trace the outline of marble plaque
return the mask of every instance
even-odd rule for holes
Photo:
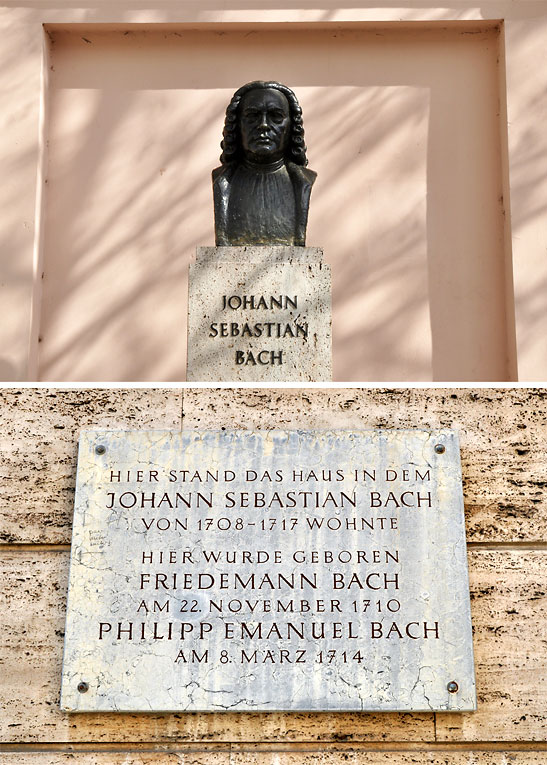
[[[324,263],[321,248],[278,246],[198,247],[195,262],[190,266],[189,279],[187,380],[195,381],[331,381],[332,377],[330,266]]]
[[[372,431],[262,431],[147,432],[83,431],[80,438],[63,671],[61,707],[67,711],[118,711],[431,710],[472,711],[476,705],[460,460],[457,435],[451,431],[376,430]]]

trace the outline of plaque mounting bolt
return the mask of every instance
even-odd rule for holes
[[[77,689],[80,693],[84,693],[88,691],[89,689],[89,684],[86,682],[82,681],[78,684]]]
[[[458,683],[454,681],[450,681],[447,685],[447,689],[449,693],[457,693],[459,689]]]
[[[106,450],[106,447],[103,445],[97,445],[95,448],[95,453],[99,455],[105,454]]]
[[[442,444],[436,444],[434,448],[434,450],[437,454],[441,454],[445,453],[446,449],[446,447]]]

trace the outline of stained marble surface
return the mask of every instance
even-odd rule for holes
[[[458,440],[453,431],[375,431],[82,431],[80,443],[63,674],[62,708],[69,711],[434,710],[469,710],[476,706]]]

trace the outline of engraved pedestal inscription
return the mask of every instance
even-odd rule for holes
[[[280,246],[232,247],[198,247],[196,264],[190,265],[187,379],[191,381],[325,381],[332,380],[330,267],[322,262],[322,251],[318,248]]]
[[[243,431],[225,432],[83,432],[80,441],[63,672],[61,708],[70,711],[472,710],[476,705],[458,441],[453,431],[360,431],[356,432]]]

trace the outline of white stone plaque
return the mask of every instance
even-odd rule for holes
[[[113,711],[436,710],[462,711],[476,708],[461,476],[458,440],[454,431],[376,430],[353,432],[310,431],[152,432],[83,431],[80,440],[64,658],[61,707],[68,711]]]
[[[187,377],[188,381],[332,381],[331,315],[331,279],[330,266],[324,263],[322,249],[293,246],[224,246],[197,248],[196,262],[190,265],[189,280]]]

